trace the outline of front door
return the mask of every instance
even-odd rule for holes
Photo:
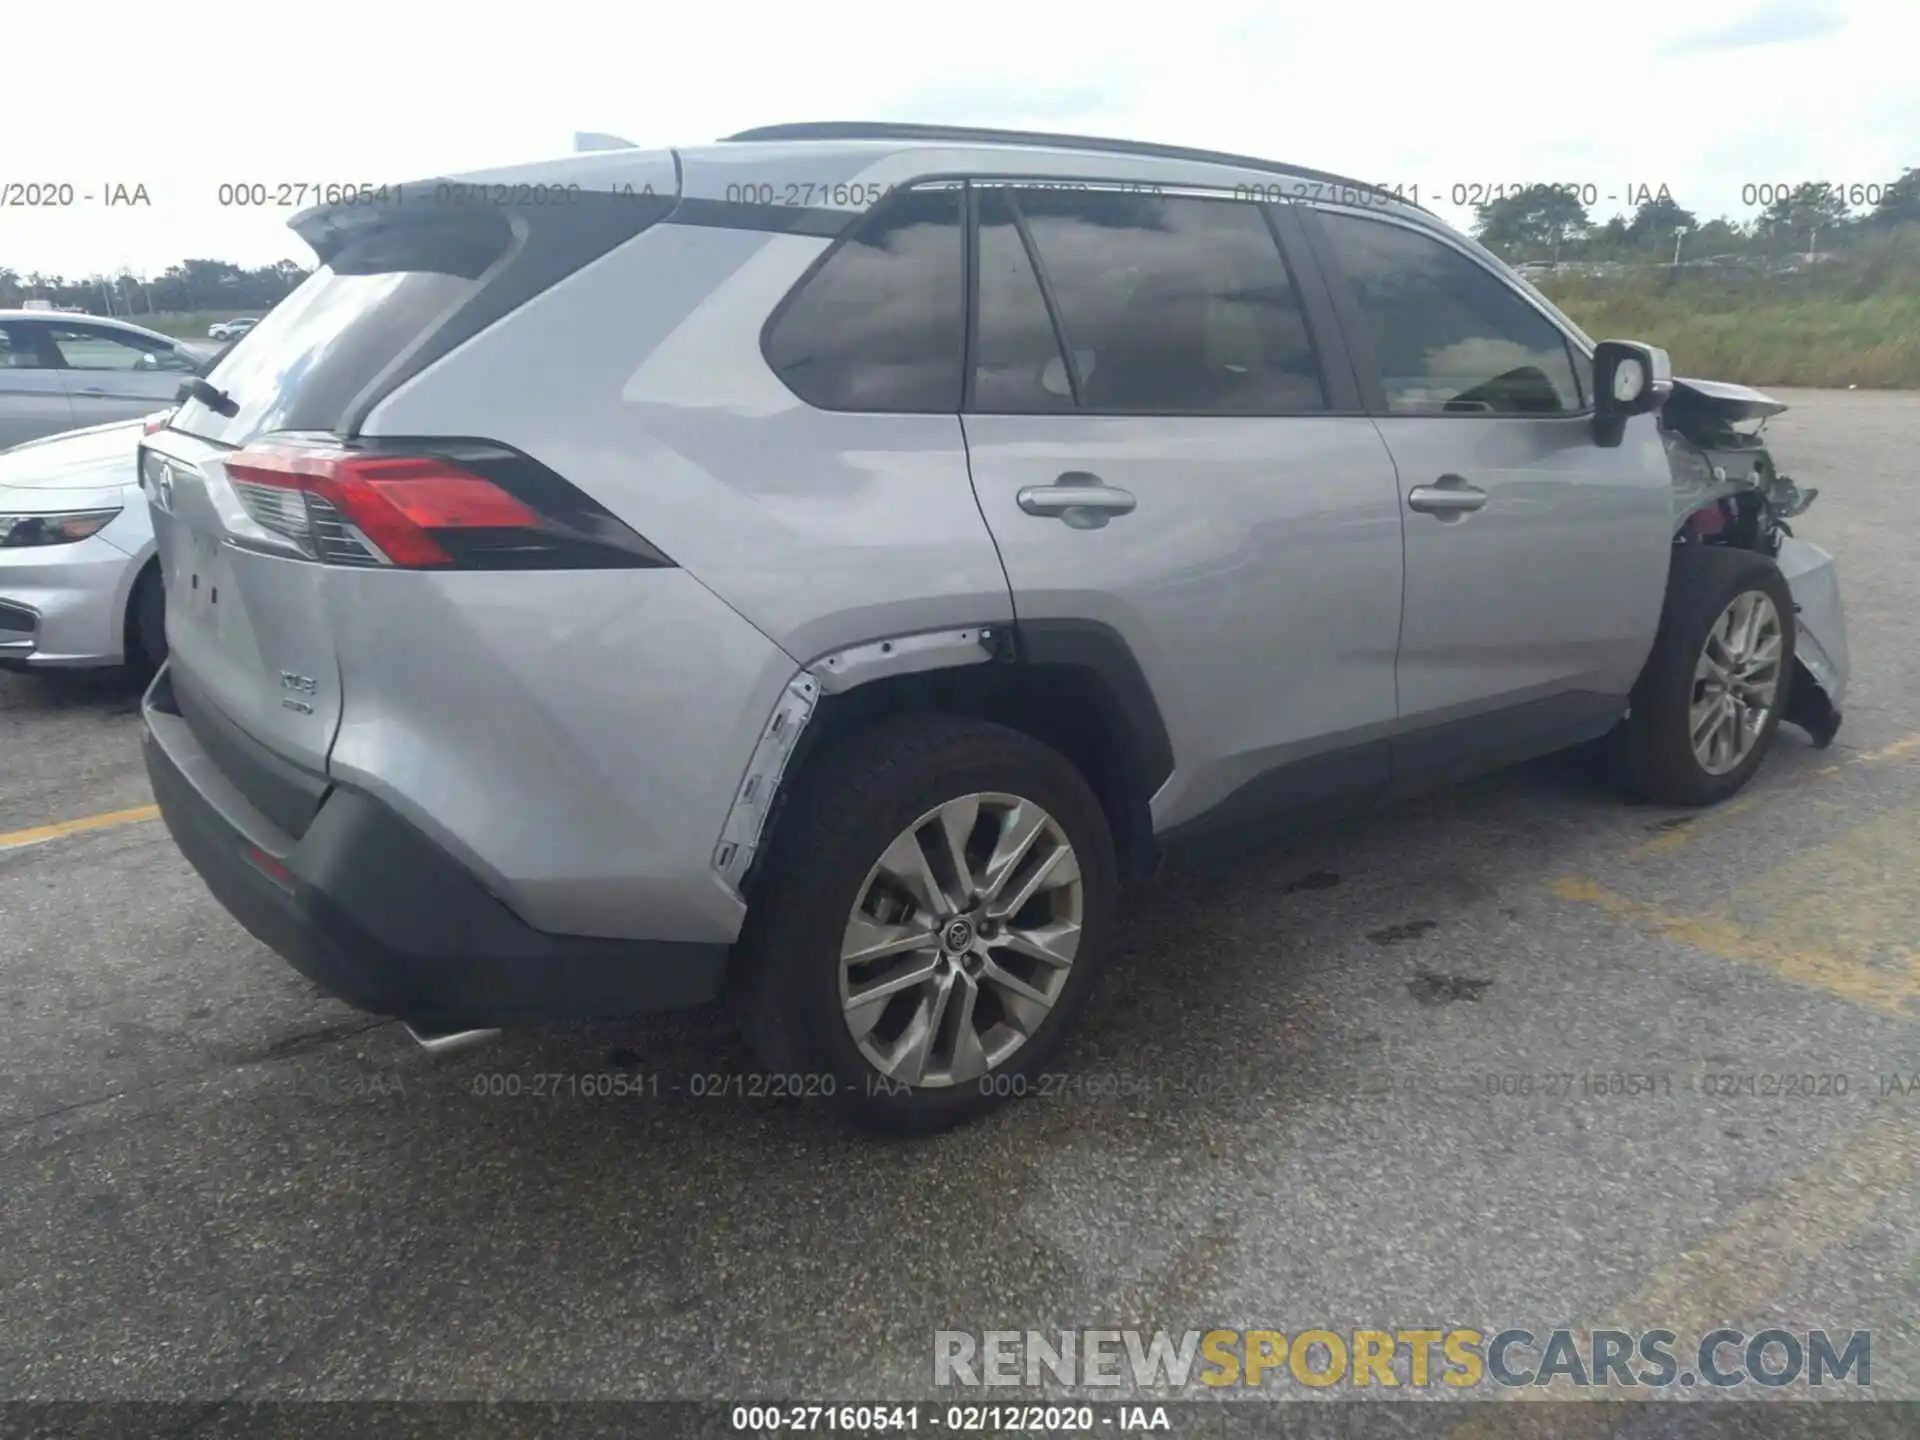
[[[113,329],[79,324],[48,325],[49,338],[65,363],[63,371],[76,425],[82,427],[140,417],[168,408],[174,401],[179,385],[193,373],[193,363],[171,345]]]
[[[1333,209],[1306,215],[1347,325],[1358,375],[1398,471],[1406,550],[1404,613],[1396,675],[1402,735],[1396,742],[1396,772],[1416,781],[1458,775],[1535,754],[1606,729],[1618,717],[1656,629],[1667,577],[1672,507],[1670,472],[1653,416],[1635,417],[1618,448],[1597,445],[1591,425],[1590,362],[1548,314],[1468,250],[1403,222]]]

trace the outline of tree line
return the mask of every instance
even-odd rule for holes
[[[128,272],[74,279],[38,271],[22,274],[0,262],[0,309],[19,307],[26,299],[44,299],[59,307],[138,318],[141,314],[206,311],[264,312],[295,289],[310,272],[290,259],[251,268],[211,259],[187,259],[150,278]]]
[[[1899,227],[1920,224],[1920,168],[1908,168],[1897,181],[1871,188],[1873,204],[1859,207],[1833,183],[1803,183],[1776,195],[1772,185],[1755,187],[1768,201],[1751,220],[1701,219],[1662,188],[1641,198],[1631,213],[1597,224],[1574,188],[1542,184],[1524,187],[1474,207],[1473,233],[1482,243],[1508,261],[1615,261],[1627,263],[1729,257],[1752,261],[1781,260],[1802,254],[1843,252],[1874,237],[1906,232]]]

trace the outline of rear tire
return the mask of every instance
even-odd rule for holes
[[[784,809],[736,951],[736,1005],[749,1046],[769,1073],[789,1076],[863,1128],[900,1134],[931,1133],[979,1115],[1030,1089],[1028,1080],[1054,1053],[1083,1006],[1110,938],[1118,871],[1108,821],[1086,781],[1065,758],[1025,734],[997,725],[940,714],[888,719],[842,738],[805,769]],[[883,959],[851,960],[850,954],[882,937],[900,947]]]
[[[165,596],[158,562],[149,562],[137,578],[129,599],[126,626],[126,664],[135,672],[151,675],[167,660],[168,650],[165,628]]]
[[[1629,716],[1610,737],[1610,764],[1617,782],[1631,794],[1660,803],[1690,806],[1711,805],[1739,791],[1758,768],[1774,739],[1795,672],[1795,609],[1787,582],[1769,556],[1729,547],[1686,545],[1674,549],[1666,599],[1655,643],[1631,695]]]

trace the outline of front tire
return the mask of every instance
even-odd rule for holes
[[[1795,612],[1790,589],[1775,563],[1764,555],[1729,547],[1686,545],[1674,549],[1666,601],[1654,647],[1631,694],[1629,715],[1611,738],[1612,769],[1622,787],[1639,797],[1665,804],[1703,807],[1737,793],[1759,767],[1776,734],[1795,669]]]
[[[155,673],[167,658],[168,650],[165,628],[165,594],[158,562],[150,562],[137,578],[129,598],[125,645],[126,664],[137,673],[147,675]]]
[[[1108,943],[1117,889],[1117,869],[1108,820],[1085,780],[1064,757],[1017,730],[960,717],[918,715],[887,720],[845,737],[806,769],[785,808],[736,953],[741,1020],[756,1059],[770,1072],[795,1075],[861,1127],[896,1133],[928,1133],[972,1118],[1029,1089],[1029,1078],[1052,1056],[1082,1007]]]

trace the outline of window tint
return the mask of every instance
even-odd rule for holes
[[[1052,320],[1005,189],[979,191],[978,276],[978,321],[975,350],[973,408],[984,412],[1027,413],[1074,409],[1075,399]],[[1090,356],[1080,356],[1083,369],[1090,364]]]
[[[40,361],[32,334],[26,327],[0,327],[0,368],[15,369],[40,368]]]
[[[190,362],[164,343],[102,330],[77,327],[49,327],[49,334],[69,369],[96,371],[156,370],[186,372],[192,369]]]
[[[959,188],[907,192],[879,208],[807,280],[766,333],[764,352],[769,365],[801,399],[826,410],[955,413],[960,405],[964,342],[963,259]]]
[[[1389,411],[1396,413],[1550,414],[1579,412],[1583,407],[1566,340],[1554,325],[1484,266],[1440,241],[1395,224],[1325,212],[1319,217],[1338,255],[1345,280],[1373,348]]]
[[[1015,192],[1079,372],[1082,408],[1125,413],[1292,414],[1327,409],[1318,363],[1294,286],[1267,222],[1255,206],[1239,202],[1092,191],[1027,188]]]

